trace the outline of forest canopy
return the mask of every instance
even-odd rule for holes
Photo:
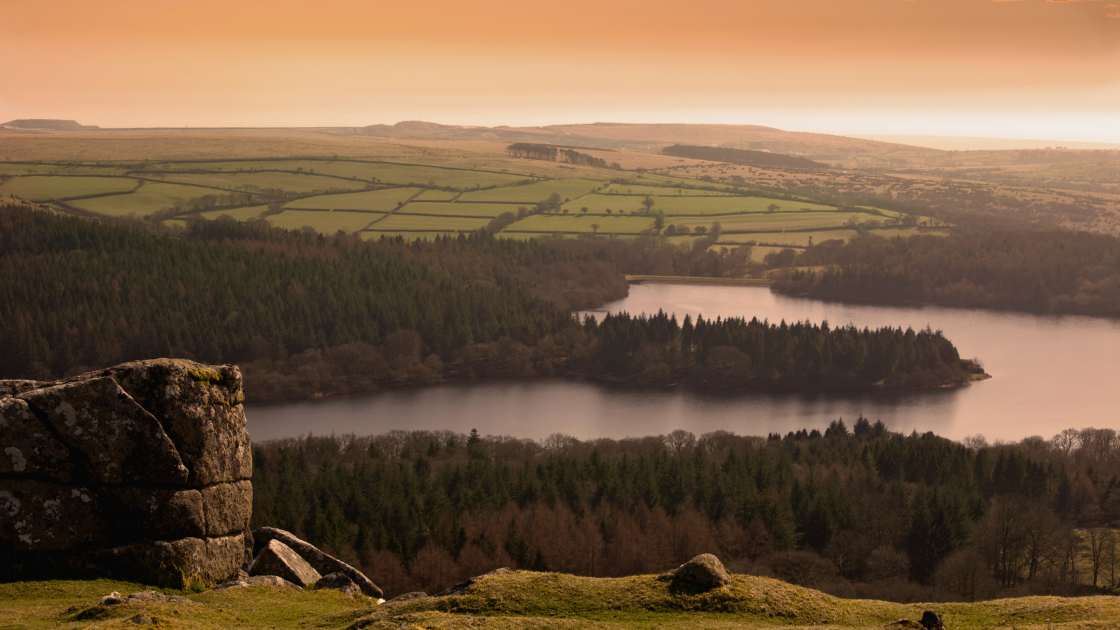
[[[461,379],[570,375],[645,386],[684,385],[721,390],[807,390],[935,387],[965,383],[982,371],[976,363],[961,360],[951,342],[933,331],[832,329],[823,324],[722,320],[616,315],[578,322],[570,311],[596,307],[625,295],[628,288],[615,260],[637,264],[660,255],[664,248],[636,242],[631,252],[560,241],[526,242],[498,239],[484,232],[412,243],[399,238],[370,242],[348,235],[327,236],[229,220],[192,222],[183,237],[156,235],[129,226],[11,208],[0,210],[0,318],[11,324],[0,329],[0,377],[52,379],[136,359],[173,356],[213,363],[238,363],[244,372],[248,400],[290,399]],[[690,260],[695,255],[677,250],[675,256]]]
[[[826,429],[750,438],[720,431],[699,436],[680,430],[661,436],[583,441],[557,434],[540,441],[449,432],[395,431],[376,436],[307,437],[263,443],[254,447],[254,523],[284,527],[377,575],[389,594],[421,589],[430,592],[500,566],[599,576],[662,572],[702,552],[716,553],[734,571],[774,576],[842,596],[914,601],[969,600],[1023,592],[1073,594],[1116,583],[1120,548],[1106,526],[1120,517],[1120,440],[1113,429],[1067,430],[1049,440],[1037,437],[991,446],[979,435],[960,444],[930,433],[904,435],[861,417],[850,425],[837,419]]]
[[[956,234],[947,237],[923,235],[885,239],[868,235],[843,242],[836,240],[822,242],[799,254],[791,264],[799,269],[780,275],[772,290],[822,299],[869,303],[910,304],[933,303],[942,305],[1020,310],[1033,312],[1120,316],[1120,238],[1081,232],[1048,230],[1044,231],[1002,231]]]

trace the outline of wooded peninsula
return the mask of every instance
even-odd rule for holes
[[[0,332],[0,346],[10,349],[0,360],[0,375],[47,380],[148,356],[174,356],[214,363],[238,363],[244,370],[248,400],[291,399],[462,379],[565,375],[640,386],[686,385],[709,390],[767,390],[800,391],[930,388],[964,384],[984,374],[978,362],[961,359],[950,341],[930,330],[832,328],[827,324],[698,319],[620,314],[579,322],[570,313],[625,296],[627,286],[610,255],[580,242],[500,240],[485,232],[409,243],[401,237],[370,242],[348,235],[329,236],[228,220],[192,222],[182,237],[159,235],[129,224],[97,221],[17,208],[0,209],[0,271],[8,280],[0,290],[0,318],[13,324]],[[636,261],[657,258],[667,249],[639,242],[627,256]],[[696,252],[703,259],[722,257]]]

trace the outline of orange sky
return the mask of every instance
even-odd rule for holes
[[[512,125],[598,121],[752,123],[831,133],[910,133],[1120,141],[1120,0],[768,0],[650,0],[476,1],[236,0],[1,0],[0,5],[0,54],[7,62],[0,77],[0,120],[29,117],[71,118],[103,126],[183,126],[358,125],[418,118],[457,124]]]

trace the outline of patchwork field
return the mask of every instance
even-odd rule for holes
[[[466,192],[460,197],[460,201],[490,201],[513,202],[531,204],[547,199],[552,193],[558,193],[563,200],[569,200],[589,193],[603,186],[605,182],[585,179],[562,179],[538,182],[530,184],[517,186],[509,186],[487,190]]]
[[[650,217],[628,216],[584,216],[562,215],[532,215],[507,227],[506,232],[521,231],[548,233],[564,232],[575,233],[602,233],[607,234],[616,233],[636,235],[654,227],[654,219]]]
[[[393,188],[355,193],[349,193],[317,196],[302,199],[288,203],[284,208],[295,209],[355,210],[363,210],[385,212],[392,210],[399,204],[420,192],[420,188]]]
[[[290,192],[305,193],[335,189],[348,190],[362,190],[367,183],[357,181],[304,173],[255,172],[251,173],[170,174],[159,179],[171,183],[184,183],[222,188],[233,190],[242,190],[246,187],[253,187],[259,189],[277,189]]]
[[[171,207],[177,201],[185,202],[209,194],[220,194],[220,191],[192,186],[173,184],[153,183],[147,182],[133,193],[70,201],[69,205],[94,213],[112,216],[126,216],[130,214],[147,215],[162,209]]]
[[[760,193],[728,181],[714,181],[705,175],[729,166],[690,161],[675,171],[658,173],[598,168],[507,157],[502,143],[400,145],[379,141],[367,155],[325,156],[309,149],[298,159],[264,151],[257,157],[230,159],[231,151],[213,151],[221,159],[166,159],[138,161],[134,150],[122,151],[120,161],[92,163],[0,163],[0,172],[18,176],[0,183],[0,192],[35,201],[57,201],[57,207],[113,216],[148,216],[160,211],[166,225],[183,225],[188,218],[212,220],[225,216],[238,221],[261,219],[270,204],[282,203],[283,211],[262,218],[275,226],[293,229],[308,227],[329,235],[341,230],[374,239],[385,235],[427,238],[482,229],[504,213],[535,212],[539,203],[559,194],[561,207],[547,214],[530,214],[505,226],[499,235],[515,239],[590,236],[633,238],[657,233],[655,215],[664,215],[663,234],[681,246],[689,246],[702,236],[695,231],[719,221],[722,231],[717,247],[754,241],[757,255],[766,247],[800,247],[834,238],[847,239],[857,234],[856,225],[885,236],[915,233],[897,225],[896,213],[867,208],[841,211],[833,206]],[[262,141],[260,134],[244,134],[246,143]],[[137,150],[138,145],[124,134],[118,140]],[[648,195],[653,200],[652,213],[641,203]],[[305,136],[292,146],[307,146]],[[117,177],[94,177],[90,174],[111,174]]]
[[[464,216],[484,218],[494,218],[504,213],[511,212],[516,214],[519,206],[508,204],[469,203],[457,202],[453,203],[443,202],[431,202],[413,201],[396,212],[399,214],[406,215],[423,214],[441,216]]]
[[[790,201],[760,197],[726,196],[716,196],[673,196],[653,197],[654,205],[650,208],[653,213],[662,212],[667,217],[689,215],[721,215],[747,213],[768,213],[770,206],[779,206],[772,212],[779,213],[814,211],[822,212],[835,211],[834,207],[799,201]],[[628,214],[646,210],[642,203],[644,196],[628,195],[590,194],[562,206],[571,213],[580,212],[585,206],[590,213],[605,213],[608,209],[615,213],[622,211]]]
[[[471,231],[485,227],[491,219],[485,218],[432,217],[395,214],[386,217],[370,228],[379,231],[460,231]]]
[[[600,192],[607,195],[637,195],[641,197],[648,195],[655,197],[678,196],[724,196],[734,194],[726,191],[696,189],[689,187],[673,187],[673,182],[664,180],[663,185],[650,185],[612,184]]]

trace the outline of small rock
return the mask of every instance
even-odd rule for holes
[[[927,630],[946,630],[942,616],[937,612],[930,610],[925,610],[919,623]]]
[[[389,600],[385,603],[395,603],[430,597],[427,593],[419,591],[402,594]]]
[[[322,576],[298,554],[285,544],[277,540],[270,540],[251,565],[249,572],[251,576],[259,576],[263,575],[278,576],[290,581],[301,587],[316,583]]]
[[[100,604],[102,606],[111,606],[119,604],[123,602],[124,600],[119,592],[114,591],[109,594],[101,599]]]
[[[138,625],[148,625],[153,623],[153,620],[149,616],[142,614],[134,616],[131,620],[131,622]]]
[[[717,557],[711,554],[700,554],[671,573],[678,579],[710,588],[725,586],[730,586],[732,582],[730,574]]]
[[[315,585],[315,590],[325,590],[323,589],[337,590],[348,596],[352,597],[361,590],[349,577],[342,573],[335,572],[322,577]]]
[[[191,604],[197,604],[194,601],[184,597],[172,595],[168,595],[151,590],[144,591],[133,593],[128,596],[127,600],[142,601],[149,601],[170,603]]]
[[[212,588],[211,591],[220,591],[235,588],[241,588],[253,586],[267,586],[288,589],[300,590],[300,587],[293,583],[278,576],[266,575],[247,577],[227,582]]]

